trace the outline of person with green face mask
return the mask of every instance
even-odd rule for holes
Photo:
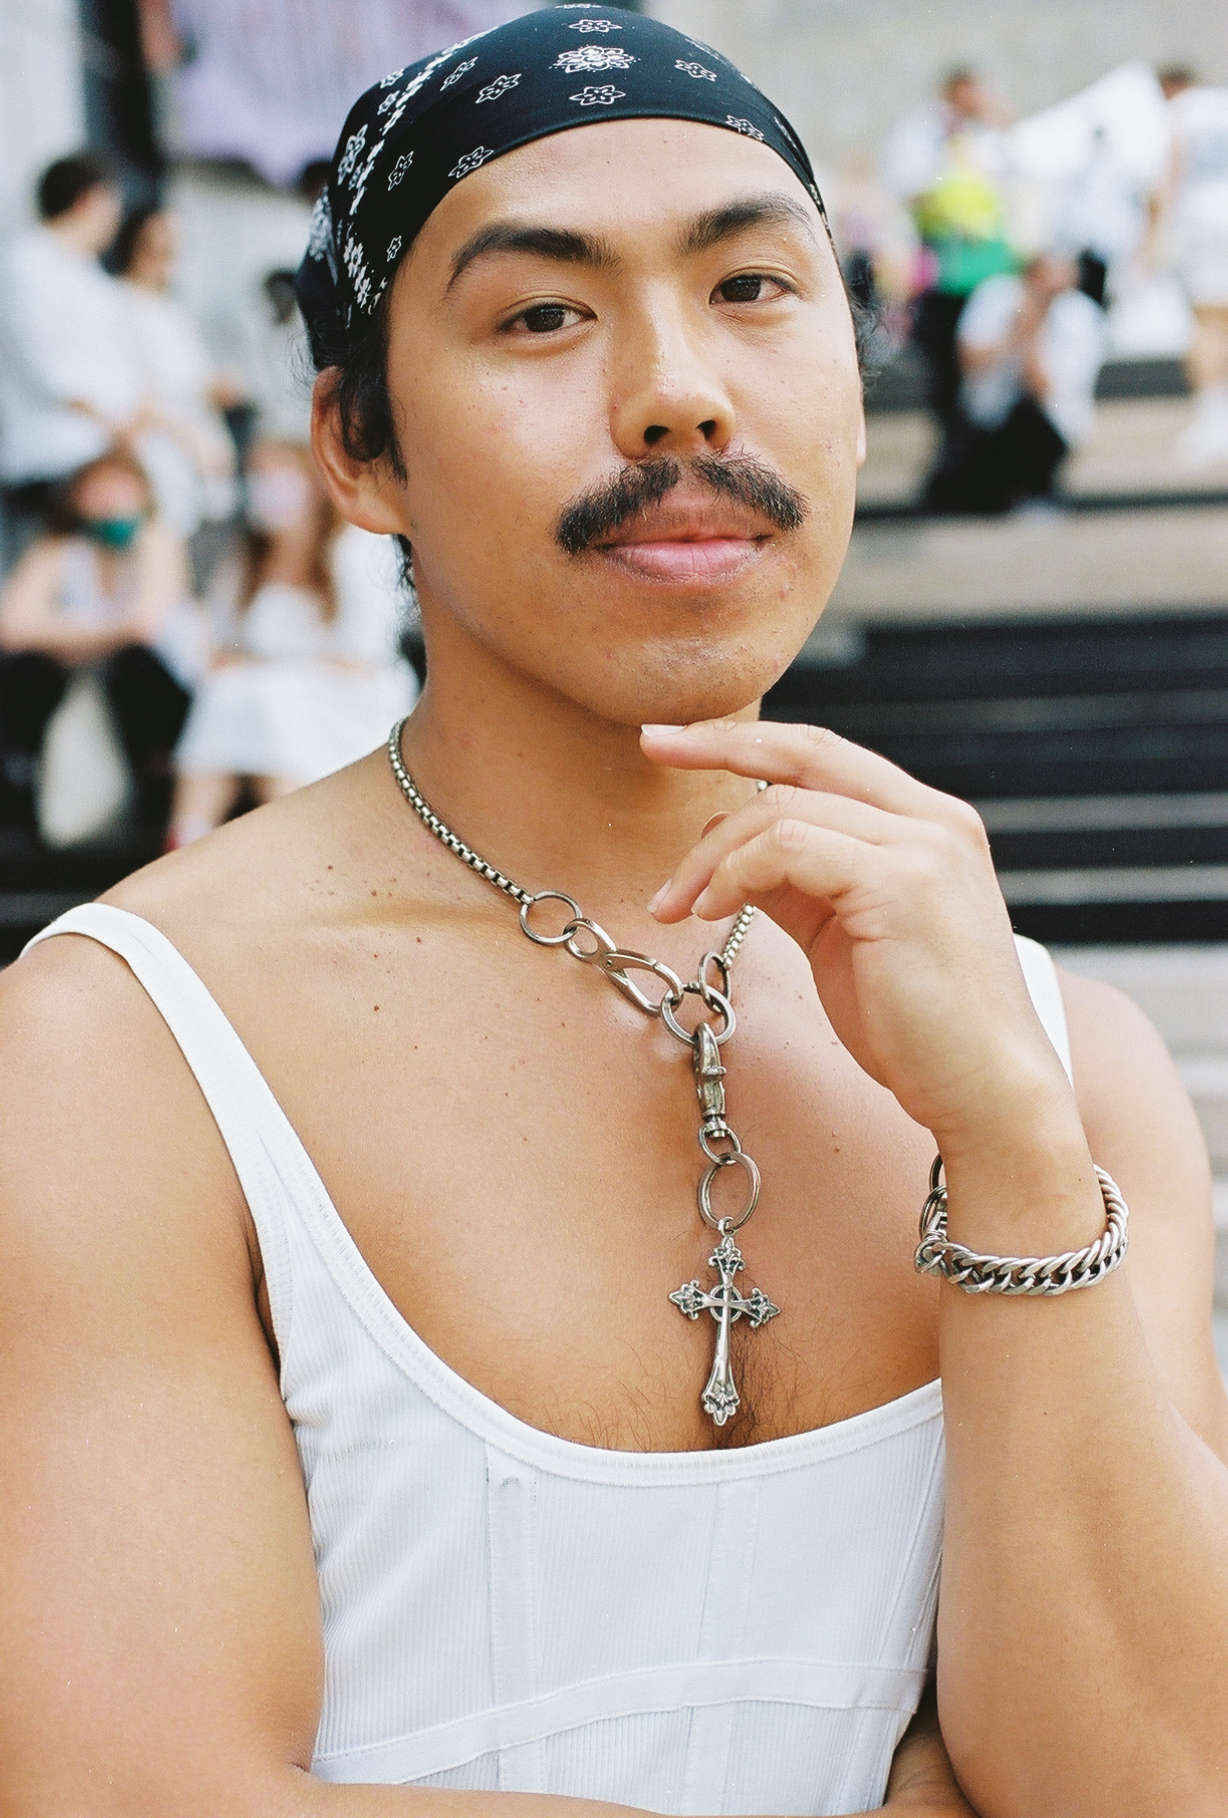
[[[165,817],[169,798],[169,757],[187,711],[192,664],[181,630],[190,623],[188,570],[182,541],[154,516],[149,482],[135,458],[117,449],[86,465],[61,487],[50,531],[30,546],[0,594],[0,815],[10,825],[34,825],[33,780],[49,723],[75,676],[90,670],[101,685],[133,779],[131,807],[138,824],[157,827]]]

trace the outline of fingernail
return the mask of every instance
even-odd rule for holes
[[[649,734],[666,735],[674,735],[686,729],[681,725],[658,723],[644,723],[641,728],[642,732]]]
[[[658,891],[653,897],[648,905],[649,913],[654,913],[663,901],[669,889],[668,880]]]
[[[708,907],[711,894],[710,889],[705,889],[694,903],[692,913],[697,916],[702,918],[705,914]]]

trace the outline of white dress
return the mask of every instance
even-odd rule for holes
[[[222,641],[241,650],[240,660],[209,672],[200,682],[175,756],[179,773],[277,777],[301,785],[316,781],[367,754],[383,742],[394,721],[409,712],[417,696],[417,679],[396,648],[403,608],[399,585],[399,559],[392,541],[348,525],[334,540],[331,556],[338,606],[335,620],[326,622],[314,591],[275,582],[261,586],[245,612],[222,608]]]

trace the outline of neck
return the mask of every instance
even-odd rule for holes
[[[64,245],[83,257],[95,259],[100,255],[94,242],[95,236],[92,224],[76,217],[71,213],[43,224]]]
[[[430,805],[468,845],[528,890],[563,889],[619,941],[662,948],[666,933],[647,914],[647,903],[693,844],[712,815],[737,809],[754,796],[754,783],[730,773],[665,769],[647,760],[640,749],[639,728],[606,720],[510,668],[483,646],[466,638],[457,650],[447,633],[431,638],[431,666],[426,689],[402,736],[404,761]],[[721,944],[707,924],[682,925],[683,946]],[[754,719],[758,708],[752,704],[737,717]]]

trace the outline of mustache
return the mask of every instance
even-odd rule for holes
[[[556,539],[567,555],[575,557],[652,506],[658,504],[687,477],[721,498],[733,500],[766,518],[781,531],[796,531],[804,522],[810,509],[804,496],[764,463],[752,456],[701,454],[683,459],[671,456],[654,457],[625,467],[607,481],[599,482],[565,508],[556,529]]]

